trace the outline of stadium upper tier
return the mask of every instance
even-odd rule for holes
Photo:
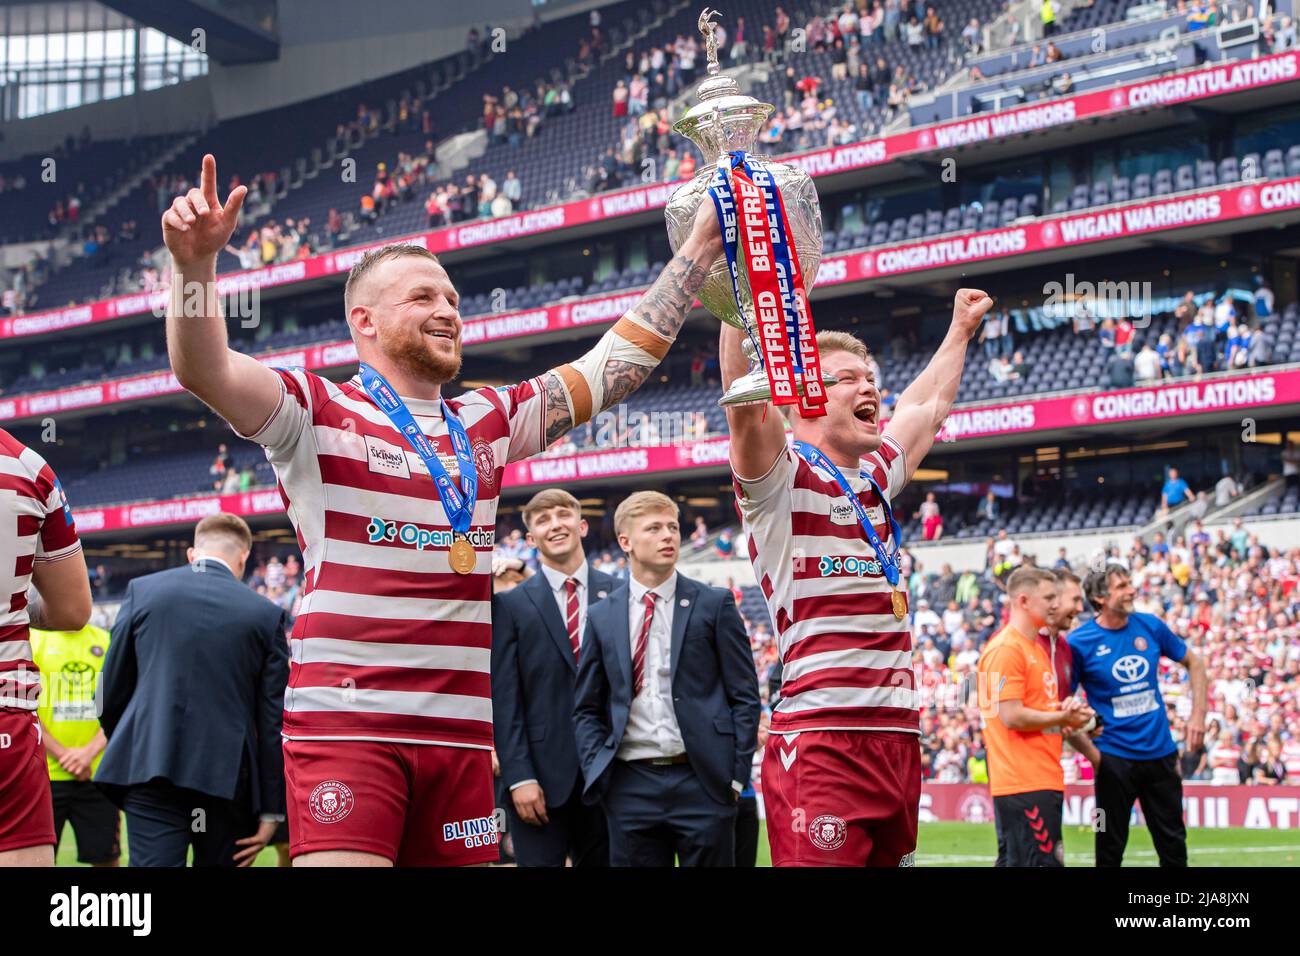
[[[310,219],[311,249],[373,241],[413,232],[426,221],[424,197],[441,184],[487,173],[499,184],[511,169],[518,171],[523,192],[516,210],[567,199],[584,189],[584,174],[609,148],[617,148],[628,118],[612,115],[610,92],[626,72],[623,56],[694,33],[694,6],[657,0],[650,8],[631,0],[605,9],[605,22],[611,25],[604,54],[583,65],[573,60],[579,39],[587,32],[585,16],[564,18],[516,40],[485,69],[467,55],[291,107],[222,123],[199,135],[170,162],[108,166],[120,180],[129,169],[139,184],[95,222],[116,236],[125,221],[141,224],[137,238],[113,242],[90,262],[76,261],[52,272],[38,290],[35,308],[60,307],[137,289],[140,257],[157,247],[160,186],[192,177],[204,152],[217,153],[222,179],[237,175],[245,183],[259,179],[268,201],[251,212],[234,241],[239,246],[249,230],[273,221]],[[401,155],[422,155],[427,145],[474,126],[481,118],[483,94],[531,88],[538,83],[571,85],[574,110],[549,116],[532,138],[492,144],[466,167],[422,175],[412,200],[391,206],[371,226],[356,218],[359,200],[372,190],[379,165],[396,171]],[[879,131],[890,108],[880,88],[869,107],[857,97],[853,79],[834,76],[830,51],[809,48],[754,72],[754,94],[779,106],[785,101],[786,65],[818,79],[817,100],[833,99],[838,117],[853,128],[851,139],[863,140]],[[904,42],[870,43],[863,49],[864,62],[883,56],[889,74],[918,89],[932,89],[959,66],[965,54],[957,32],[972,17],[986,24],[997,12],[996,0],[962,0],[944,7],[948,30],[939,46],[911,46]],[[1066,29],[1119,20],[1131,4],[1123,0],[1102,0],[1073,14]],[[729,21],[745,16],[752,51],[759,46],[758,27],[773,18],[769,0],[746,0],[727,12]],[[344,217],[342,232],[331,234],[326,225],[332,208]],[[218,267],[223,273],[238,269],[237,257],[224,252]],[[627,181],[642,181],[644,167],[626,169]],[[343,158],[355,161],[355,177],[342,175]],[[798,142],[786,141],[770,153],[799,149]],[[35,222],[41,222],[54,198],[40,191],[47,201]],[[814,4],[825,13],[839,10],[839,4]],[[684,152],[691,147],[674,136],[674,146]]]
[[[1278,89],[1300,79],[1300,55],[1287,52],[1242,66],[1218,66],[1158,82],[1119,88],[1102,102],[1084,97],[1061,101],[1069,109],[1046,111],[1034,107],[897,134],[865,143],[819,150],[792,158],[815,176],[857,170],[894,178],[918,175],[914,166],[891,161],[911,157],[932,160],[958,146],[981,153],[1030,129],[1066,128],[1091,116],[1130,116],[1134,122],[1152,115],[1140,111],[1154,103],[1183,102],[1255,88]],[[598,222],[604,230],[619,228],[618,220],[644,222],[649,212],[663,205],[674,184],[637,187],[542,211],[449,226],[415,238],[453,260],[475,249],[500,249],[513,240],[533,236],[562,238],[567,227]],[[955,223],[961,232],[1010,216],[1012,199],[1022,219],[1042,206],[1060,207],[1060,197],[1045,195],[1037,202],[1018,189],[977,210],[969,202],[954,216],[952,207],[931,210],[916,221],[905,217],[901,236],[942,234]],[[0,341],[149,311],[149,296],[136,294],[88,305],[25,315],[16,320],[0,319]],[[347,270],[352,253],[342,256],[320,255],[225,277],[222,282],[268,289]],[[1253,151],[1243,148],[1241,156],[1225,156],[1211,177],[1200,172],[1200,181],[1230,182],[1233,176],[1278,176],[1297,163],[1296,151],[1279,156],[1270,150],[1252,153],[1258,164],[1243,165]],[[1118,181],[1090,184],[1088,200],[1081,205],[1081,190],[1069,196],[1068,206],[1085,209],[1091,200],[1116,202],[1126,186]],[[880,239],[879,221],[873,221],[868,236],[855,235],[864,226],[860,220],[830,236],[838,244],[827,251]],[[1129,196],[1165,195],[1166,180],[1141,172],[1128,180]],[[120,243],[112,243],[101,252],[120,265],[126,258]],[[1176,167],[1168,169],[1169,181],[1177,189],[1187,179]],[[140,219],[140,243],[151,230],[152,218]],[[884,232],[885,240],[901,231],[892,220]],[[835,225],[836,216],[827,215],[828,225]],[[36,306],[49,301],[43,294]]]

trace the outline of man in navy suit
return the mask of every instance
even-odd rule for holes
[[[588,605],[605,598],[615,585],[612,577],[589,567],[582,542],[589,530],[576,497],[560,489],[547,489],[534,496],[522,510],[529,544],[538,550],[542,570],[508,591],[495,596],[493,608],[492,685],[495,746],[503,780],[511,795],[506,807],[515,856],[520,866],[564,866],[567,856],[575,866],[609,866],[607,823],[600,807],[584,804],[573,724],[574,689]]]
[[[602,803],[609,823],[611,866],[672,866],[675,856],[682,866],[734,866],[736,803],[750,776],[760,714],[757,680],[748,638],[731,593],[677,574],[680,533],[677,504],[660,492],[646,491],[631,495],[615,511],[615,532],[629,558],[630,576],[608,598],[589,608],[578,676],[576,711],[578,753],[584,776],[584,800]]]
[[[192,845],[195,866],[246,866],[268,844],[286,813],[281,733],[283,703],[289,671],[284,611],[240,582],[251,547],[251,531],[239,516],[219,513],[198,522],[189,565],[137,578],[130,583],[114,626],[101,680],[104,697],[101,725],[109,740],[94,780],[126,813],[131,866],[183,866]]]

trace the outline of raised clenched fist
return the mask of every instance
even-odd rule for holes
[[[970,336],[977,330],[985,315],[993,306],[993,299],[980,289],[958,289],[955,297],[952,324]]]

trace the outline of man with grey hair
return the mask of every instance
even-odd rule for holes
[[[1187,749],[1198,749],[1204,737],[1208,687],[1205,662],[1157,616],[1133,611],[1135,589],[1127,569],[1114,563],[1088,573],[1083,590],[1097,615],[1068,636],[1074,664],[1070,688],[1084,687],[1090,705],[1103,720],[1103,733],[1097,738],[1095,766],[1096,803],[1103,825],[1096,829],[1095,856],[1096,866],[1121,866],[1134,800],[1140,802],[1161,866],[1186,867],[1187,861],[1186,833],[1182,813],[1182,788],[1178,765],[1178,748],[1173,738],[1158,678],[1161,657],[1180,662],[1189,672],[1191,711],[1187,724]]]
[[[723,244],[712,205],[703,203],[692,232],[649,290],[585,355],[516,385],[479,388],[450,399],[443,391],[461,368],[460,295],[436,256],[414,245],[391,245],[369,253],[353,266],[344,290],[344,308],[360,362],[359,375],[340,385],[302,369],[272,369],[229,347],[215,285],[216,256],[234,229],[246,190],[240,185],[222,205],[217,197],[215,158],[206,155],[199,187],[176,199],[161,222],[175,268],[167,325],[169,356],[177,381],[220,413],[240,435],[262,444],[273,465],[303,550],[307,585],[295,626],[283,732],[294,865],[462,865],[496,861],[498,834],[493,818],[490,576],[497,504],[506,464],[534,455],[640,386],[668,351]]]

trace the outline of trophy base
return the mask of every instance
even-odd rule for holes
[[[771,400],[770,386],[765,370],[758,368],[735,380],[718,402],[719,407],[729,407],[765,403]],[[826,372],[822,373],[822,384],[828,388],[836,384],[838,380],[831,373]],[[796,383],[797,394],[802,394],[802,388]]]

